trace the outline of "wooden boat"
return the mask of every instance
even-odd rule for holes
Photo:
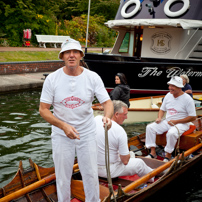
[[[157,118],[159,109],[162,103],[162,98],[165,96],[161,95],[163,96],[156,96],[146,97],[134,98],[130,99],[130,107],[128,111],[128,117],[124,122],[124,124],[136,123],[141,122],[151,122],[155,120]],[[94,111],[94,116],[101,115],[103,115],[103,112],[101,106],[100,108],[100,104],[94,104],[92,107]],[[197,115],[198,115],[202,114],[202,107],[201,102],[202,100],[196,100],[196,111]],[[202,98],[202,94],[199,94],[195,93],[194,96],[194,98]]]
[[[96,53],[86,53],[84,59],[90,69],[98,73],[101,77],[106,87],[110,92],[114,87],[114,76],[119,72],[124,73],[131,88],[131,95],[141,97],[148,95],[159,95],[168,92],[167,86],[165,81],[169,81],[172,76],[179,76],[186,73],[190,79],[191,85],[194,91],[200,93],[202,92],[199,84],[202,76],[202,26],[202,0],[122,0],[118,9],[114,20],[110,20],[104,24],[111,29],[117,31],[118,35],[111,52],[102,54]]]
[[[100,195],[101,201],[105,202],[114,201],[115,197],[117,202],[124,201],[141,201],[147,198],[169,183],[183,173],[189,168],[198,162],[202,159],[202,144],[201,140],[202,136],[202,122],[200,117],[195,121],[193,122],[196,127],[194,131],[189,134],[181,136],[179,144],[180,154],[179,154],[169,162],[163,162],[160,153],[158,153],[158,159],[151,159],[143,157],[149,153],[145,148],[144,145],[145,134],[133,137],[128,140],[128,147],[136,153],[136,157],[144,160],[146,164],[153,168],[154,170],[141,178],[137,175],[131,176],[124,176],[112,179],[113,190],[109,191],[108,186],[108,180],[104,178],[99,178],[100,184]],[[57,201],[57,194],[55,180],[54,168],[44,168],[37,165],[30,160],[30,168],[26,170],[23,169],[21,161],[17,173],[11,182],[7,185],[0,189],[0,202],[10,202],[8,201],[17,202],[37,202],[46,201],[50,202]],[[72,197],[71,202],[78,202],[85,201],[85,196],[81,176],[79,171],[78,164],[74,164],[73,171],[71,189]],[[163,134],[159,136],[158,135],[156,143],[161,147],[165,144],[165,134]],[[152,183],[148,183],[148,179],[155,177],[155,181]],[[193,158],[187,158],[191,153]],[[142,155],[139,155],[140,151]]]

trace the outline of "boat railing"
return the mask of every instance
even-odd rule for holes
[[[182,48],[175,54],[174,58],[178,59],[182,59],[183,58],[188,59],[190,55],[195,49],[198,45],[199,43],[202,39],[201,33],[198,27],[192,34],[191,38],[190,36],[189,38]],[[188,30],[187,32],[187,36],[189,34],[190,30]],[[193,45],[194,43],[194,47]]]

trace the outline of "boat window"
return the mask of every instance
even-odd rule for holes
[[[143,30],[141,27],[135,30],[134,42],[135,40],[134,47],[134,53],[133,55],[138,57],[139,59],[141,56],[141,52],[143,37]]]
[[[128,31],[125,35],[125,36],[120,47],[119,52],[122,53],[128,53],[129,48],[129,44],[130,34]]]

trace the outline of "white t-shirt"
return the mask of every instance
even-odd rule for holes
[[[171,120],[176,120],[185,118],[188,116],[196,116],[196,114],[194,102],[192,98],[186,93],[185,93],[180,96],[176,98],[169,92],[170,93],[167,93],[163,101],[162,105],[160,109],[167,112],[166,114],[166,118],[168,121]]]
[[[110,164],[120,161],[119,153],[121,155],[127,155],[129,154],[128,145],[128,140],[127,135],[125,131],[120,125],[113,121],[112,122],[112,126],[109,130],[108,133],[108,137],[110,160]],[[102,119],[103,117],[99,115],[95,117],[96,127],[96,136],[98,148],[98,165],[105,165],[105,131],[103,125]]]
[[[101,79],[98,74],[89,70],[85,68],[81,74],[77,76],[70,76],[64,73],[63,68],[60,68],[54,72],[48,75],[48,76],[45,80],[42,91],[40,102],[51,104],[53,107],[53,112],[54,116],[63,121],[71,125],[76,128],[79,133],[80,137],[90,132],[95,132],[95,125],[92,107],[92,103],[95,95],[101,104],[102,103],[110,99],[108,94]],[[52,131],[57,134],[60,134],[66,136],[63,130],[55,126],[52,126]]]

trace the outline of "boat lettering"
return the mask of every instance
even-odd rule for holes
[[[159,76],[164,72],[162,71],[158,71],[158,67],[144,67],[142,70],[142,72],[138,74],[138,77],[153,76]]]
[[[167,16],[172,17],[177,17],[183,14],[189,9],[190,5],[190,1],[188,0],[168,0],[165,5],[164,8],[164,12]],[[183,6],[180,10],[174,12],[170,11],[170,10],[171,5],[175,2],[175,3],[179,1],[182,1],[184,5]]]
[[[121,10],[121,13],[122,17],[127,18],[129,18],[135,15],[141,8],[141,4],[139,0],[130,0],[126,3],[125,3]],[[131,5],[134,4],[136,5],[135,9],[131,12],[130,13],[126,13],[127,8]]]
[[[189,77],[202,77],[202,72],[198,71],[192,71],[190,68],[188,71],[184,71],[186,70],[179,68],[181,67],[173,67],[169,69],[168,68],[166,72],[167,74],[167,78],[169,78],[173,76],[179,76],[183,74],[185,74]]]
[[[183,74],[185,74],[189,77],[202,77],[202,72],[198,71],[193,71],[192,69],[188,69],[188,71],[186,71],[183,69],[179,67],[174,67],[170,68],[166,70],[167,78],[170,78],[174,76],[179,76]],[[161,76],[163,72],[164,71],[160,71],[159,72],[158,67],[143,67],[141,73],[137,74],[139,75],[137,76],[142,78],[148,76]]]

